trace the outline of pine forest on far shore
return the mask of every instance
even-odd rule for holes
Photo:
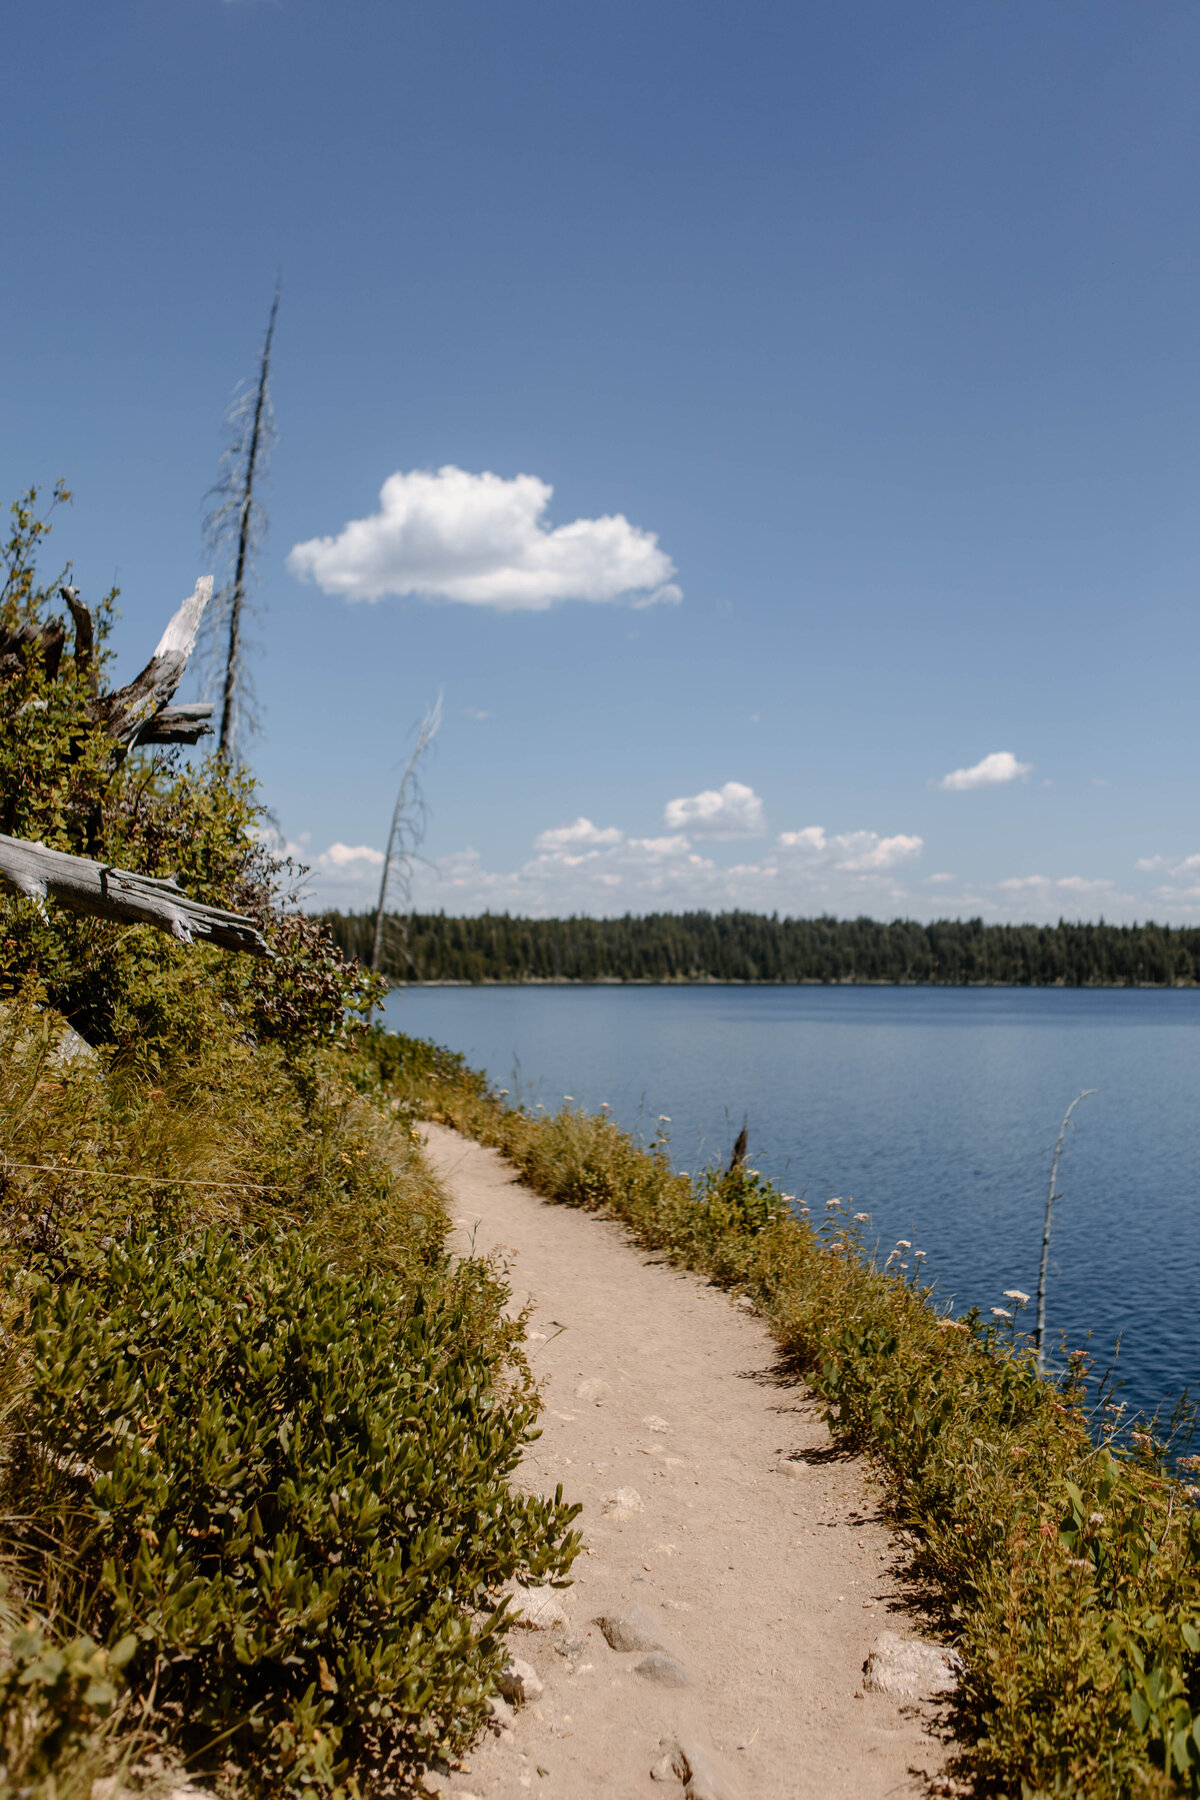
[[[744,912],[692,913],[608,918],[531,919],[495,913],[463,918],[437,914],[388,915],[383,941],[382,972],[399,981],[452,982],[666,982],[995,984],[1027,986],[1192,986],[1200,979],[1200,927],[1097,923],[987,924],[980,920],[930,922],[785,918]],[[323,916],[343,954],[370,960],[375,913],[334,913]]]

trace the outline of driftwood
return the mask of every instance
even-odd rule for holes
[[[0,834],[0,880],[41,908],[48,897],[76,913],[151,925],[187,944],[200,937],[226,948],[261,956],[273,954],[255,923],[245,917],[193,900],[179,889],[173,878],[155,878],[134,873]]]

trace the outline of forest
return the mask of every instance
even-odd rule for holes
[[[455,982],[665,982],[997,984],[1027,986],[1194,985],[1200,975],[1200,928],[1059,921],[1056,925],[987,924],[980,920],[934,922],[782,918],[745,912],[694,913],[605,918],[529,919],[497,913],[465,918],[436,914],[388,915],[381,972],[398,981]],[[374,914],[329,912],[322,919],[344,955],[370,960]]]

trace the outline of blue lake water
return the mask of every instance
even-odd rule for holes
[[[835,1194],[867,1212],[885,1251],[900,1237],[926,1252],[929,1274],[958,1307],[1004,1305],[1003,1289],[1035,1290],[1051,1152],[1066,1105],[1085,1087],[1099,1090],[1077,1108],[1060,1167],[1048,1289],[1049,1342],[1089,1343],[1103,1365],[1121,1338],[1118,1372],[1131,1408],[1170,1404],[1185,1386],[1200,1389],[1200,991],[770,987],[601,987],[398,988],[388,997],[387,1024],[461,1051],[496,1083],[555,1110],[566,1094],[591,1109],[608,1100],[621,1124],[650,1138],[666,1113],[675,1165],[690,1170],[726,1158],[744,1115],[749,1123],[749,1162],[818,1209]]]

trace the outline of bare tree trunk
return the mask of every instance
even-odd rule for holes
[[[1057,1171],[1065,1137],[1073,1111],[1083,1098],[1093,1094],[1098,1090],[1083,1090],[1068,1107],[1063,1119],[1053,1155],[1045,1214],[1036,1306],[1035,1348],[1038,1374],[1042,1375],[1044,1367],[1045,1304],[1052,1207],[1062,1197],[1056,1188]]]
[[[229,634],[224,676],[218,752],[224,758],[232,757],[236,725],[237,693],[240,671],[242,615],[246,597],[247,569],[254,520],[254,491],[264,433],[264,422],[267,405],[271,350],[280,297],[278,284],[273,299],[261,360],[245,467],[244,485],[239,507],[237,544],[229,620]]]

